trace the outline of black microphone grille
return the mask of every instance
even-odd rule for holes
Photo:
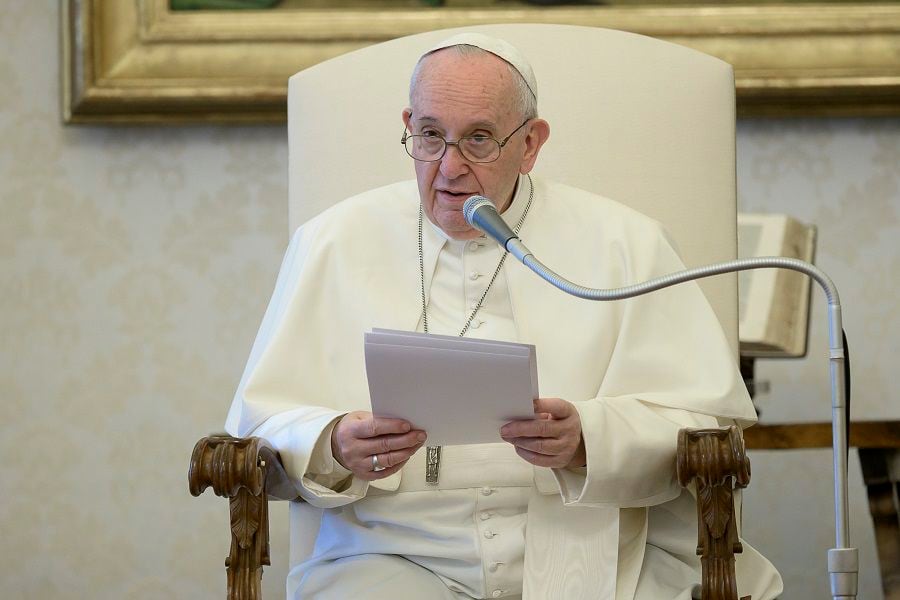
[[[486,205],[493,207],[493,203],[486,197],[479,195],[473,195],[466,200],[463,206],[464,217],[469,224],[473,225],[472,219],[476,210]]]

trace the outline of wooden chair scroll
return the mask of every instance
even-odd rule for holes
[[[696,486],[698,515],[698,541],[697,554],[701,556],[702,576],[702,600],[738,600],[735,570],[735,554],[742,552],[735,515],[733,491],[735,487],[744,488],[750,483],[750,467],[740,429],[735,426],[723,429],[683,429],[679,432],[677,450],[677,476],[681,485],[685,487],[694,482]],[[740,600],[750,600],[749,596]]]
[[[225,560],[227,575],[227,600],[261,600],[261,582],[263,567],[270,565],[268,534],[268,505],[266,475],[267,466],[280,464],[277,453],[260,438],[241,439],[221,435],[202,438],[195,446],[190,463],[189,484],[192,495],[199,496],[210,485],[215,494],[229,499],[232,537],[230,554]]]

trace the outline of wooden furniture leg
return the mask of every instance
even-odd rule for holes
[[[750,479],[750,464],[746,454],[740,429],[735,426],[723,429],[683,429],[679,432],[677,452],[677,476],[681,485],[686,487],[693,482],[696,486],[698,515],[698,539],[697,554],[701,556],[702,576],[701,600],[738,600],[735,571],[735,554],[743,551],[739,540],[734,508],[733,489],[747,487]],[[751,600],[747,597],[741,600]]]
[[[198,496],[208,487],[212,487],[217,496],[229,498],[232,537],[230,554],[225,560],[227,575],[227,600],[261,600],[261,580],[264,566],[270,565],[268,537],[268,501],[266,487],[266,466],[278,460],[277,453],[258,438],[239,439],[226,436],[211,436],[199,440],[193,451],[189,473],[189,484],[192,495]]]
[[[870,511],[873,521],[883,590],[886,600],[900,600],[900,450],[882,448],[859,449],[859,455],[863,476],[867,489]]]

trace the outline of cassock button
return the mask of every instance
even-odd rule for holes
[[[492,593],[492,597],[497,598],[501,597],[503,593],[503,591],[498,589],[499,590],[494,590]]]
[[[485,487],[481,488],[480,493],[484,496],[488,496],[492,494],[493,493],[493,489],[489,487]]]
[[[491,539],[497,535],[490,530],[486,530],[484,533],[484,537],[487,539]]]
[[[473,329],[478,329],[481,325],[484,322],[479,320],[475,319],[477,320],[473,320],[470,326]]]
[[[498,570],[502,563],[496,562],[489,565],[488,570],[493,573],[497,571]]]
[[[479,247],[480,249],[480,244],[476,242],[473,241],[468,244],[468,249],[471,251],[476,251]]]
[[[481,520],[485,521],[491,518],[491,513],[490,513],[486,511],[484,513],[483,511],[480,515]]]
[[[476,280],[480,277],[480,273],[479,273],[476,271],[472,271],[469,276],[470,280]]]

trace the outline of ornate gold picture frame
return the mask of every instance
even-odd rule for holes
[[[330,9],[239,11],[169,11],[168,0],[62,0],[63,112],[66,123],[123,122],[283,121],[286,117],[287,78],[298,70],[364,45],[426,30],[492,22],[552,22],[623,29],[683,44],[722,58],[735,66],[739,115],[900,115],[900,3],[834,2],[823,4],[735,4],[575,6],[503,9],[429,8],[396,10]]]

